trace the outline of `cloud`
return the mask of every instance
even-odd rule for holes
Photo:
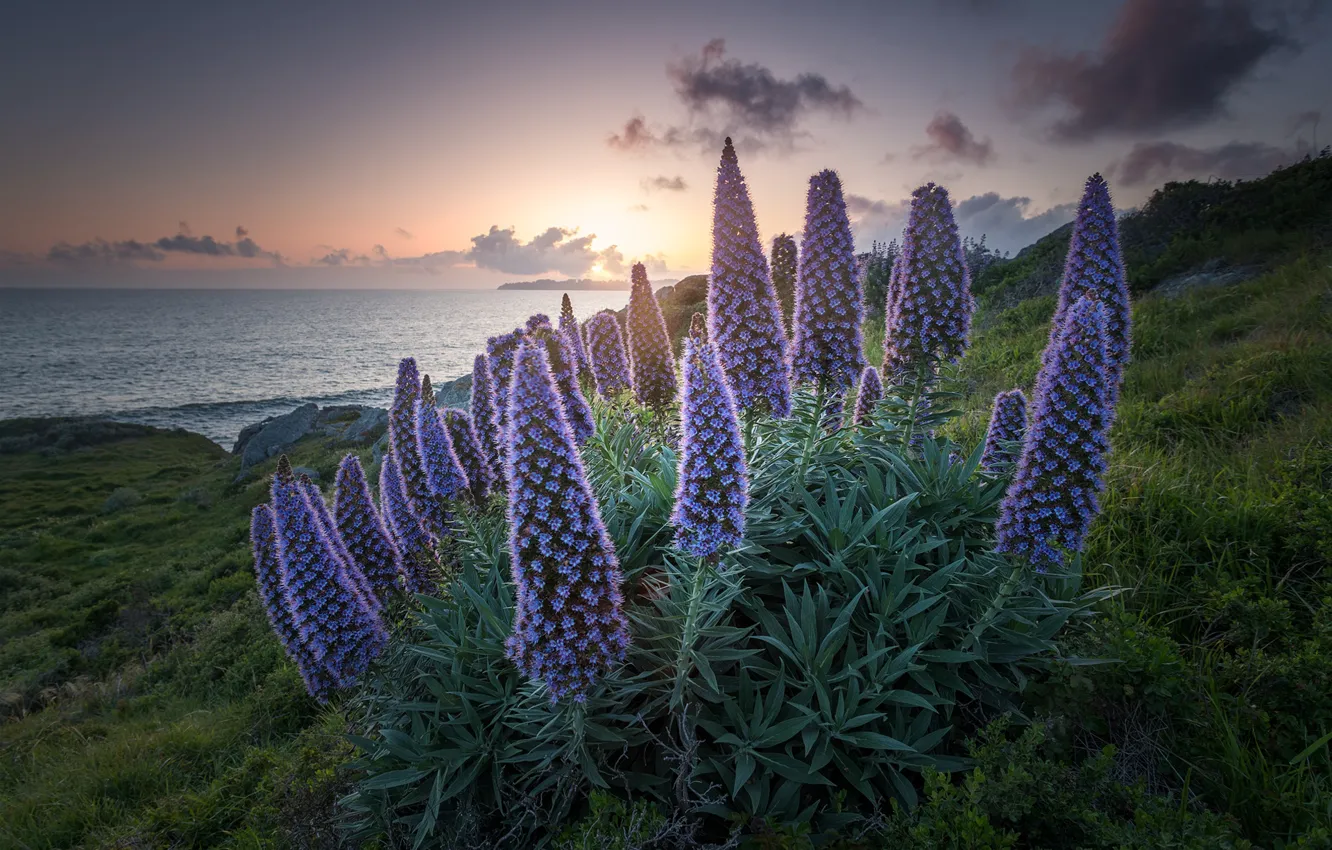
[[[956,114],[942,110],[937,112],[926,128],[926,133],[930,140],[929,144],[912,147],[912,153],[915,160],[928,159],[938,162],[949,161],[970,162],[980,166],[988,164],[994,157],[993,145],[989,138],[977,140],[970,129],[966,127]]]
[[[962,235],[979,238],[984,234],[989,248],[1007,252],[1015,252],[1072,220],[1076,213],[1076,203],[1061,204],[1034,215],[1029,212],[1032,202],[1028,197],[1003,197],[993,191],[984,194],[972,196],[955,204],[955,215]]]
[[[401,227],[395,227],[393,230],[394,233],[402,238],[410,240],[414,238],[414,234]]]
[[[209,235],[194,237],[187,221],[180,221],[177,235],[165,237],[146,243],[135,240],[109,241],[100,238],[76,245],[62,241],[50,248],[45,259],[51,262],[66,264],[110,263],[142,261],[161,262],[170,253],[190,254],[211,257],[239,257],[249,259],[267,259],[280,266],[284,260],[280,253],[264,249],[248,236],[248,232],[242,225],[235,228],[237,242],[220,241]]]
[[[369,256],[362,254],[355,254],[349,249],[330,249],[324,256],[313,261],[314,264],[336,267],[341,266],[349,266],[368,265],[371,261]]]
[[[647,193],[654,190],[680,192],[687,190],[687,185],[682,176],[668,177],[663,175],[652,178],[644,178],[641,182],[642,189]]]
[[[463,250],[446,250],[413,257],[390,258],[386,252],[381,256],[383,262],[429,270],[467,265],[517,275],[531,275],[554,272],[574,276],[585,275],[596,265],[613,274],[624,270],[624,257],[615,245],[602,249],[593,248],[595,234],[579,235],[576,229],[551,227],[526,242],[517,237],[515,229],[492,226],[487,232],[473,237],[471,249]]]
[[[1198,148],[1173,142],[1136,143],[1126,156],[1111,166],[1109,173],[1125,186],[1138,186],[1178,178],[1216,178],[1230,180],[1263,176],[1281,166],[1292,163],[1312,151],[1309,143],[1298,143],[1292,148],[1280,148],[1266,143],[1234,141],[1210,148]]]
[[[1316,145],[1317,129],[1322,117],[1321,112],[1317,110],[1307,110],[1293,115],[1287,120],[1285,136],[1289,137],[1297,134],[1306,127],[1310,128],[1313,139],[1311,146]]]
[[[165,254],[150,244],[132,240],[109,242],[100,238],[76,245],[62,241],[51,247],[46,256],[47,261],[64,264],[82,264],[128,262],[144,260],[157,262],[165,259]]]
[[[1015,106],[1028,109],[1056,105],[1067,110],[1049,129],[1053,139],[1061,141],[1084,141],[1107,135],[1149,132],[1198,124],[1224,112],[1226,97],[1267,57],[1284,47],[1295,48],[1283,20],[1266,29],[1257,22],[1251,0],[1127,0],[1099,48],[1093,52],[1061,53],[1033,47],[1024,50],[1012,70]]]
[[[754,150],[770,147],[789,149],[802,132],[802,122],[813,113],[848,119],[864,110],[864,103],[846,85],[834,85],[819,73],[803,72],[788,80],[777,77],[769,68],[757,63],[746,63],[727,57],[724,38],[710,40],[699,53],[667,65],[667,75],[690,120],[689,126],[670,125],[654,130],[642,115],[631,116],[620,131],[607,137],[608,146],[629,152],[661,147],[699,146],[708,149],[718,147],[725,136],[734,136],[740,147]]]
[[[666,255],[662,253],[646,255],[640,258],[636,258],[633,262],[642,262],[648,274],[654,277],[667,274],[671,271],[666,262]]]
[[[873,200],[867,197],[849,192],[845,197],[845,200],[850,218],[856,220],[872,216],[881,217],[893,214],[895,208],[881,200]]]

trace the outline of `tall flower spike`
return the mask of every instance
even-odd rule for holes
[[[296,631],[313,660],[328,672],[337,687],[348,687],[358,679],[383,646],[383,631],[377,617],[365,608],[340,563],[338,555],[324,534],[302,486],[293,476],[290,464],[283,455],[272,483],[272,503],[284,595]]]
[[[433,524],[428,521],[427,526],[438,536],[443,536],[441,530],[451,530],[453,516],[445,503],[461,499],[468,495],[470,483],[457,455],[440,410],[432,405],[418,402],[418,446],[426,472],[426,478],[431,494],[435,498]]]
[[[548,328],[552,327],[549,317],[544,314],[539,313],[529,316],[525,325],[526,332],[530,333],[542,327]]]
[[[286,653],[296,666],[310,695],[325,703],[334,686],[330,676],[311,656],[295,625],[284,596],[281,581],[281,568],[278,558],[275,521],[270,507],[265,504],[254,507],[252,512],[251,537],[258,592],[272,628],[282,644]]]
[[[788,331],[791,326],[795,304],[795,291],[798,268],[798,252],[795,238],[783,232],[773,238],[771,250],[771,281],[782,310],[784,326]]]
[[[883,386],[878,372],[873,366],[868,366],[862,371],[852,423],[856,426],[865,426],[873,423],[876,406],[883,396]]]
[[[496,406],[496,420],[502,431],[508,428],[508,400],[513,364],[518,347],[526,335],[526,331],[520,327],[511,332],[491,337],[487,340],[487,355],[489,370],[491,374]]]
[[[659,409],[668,405],[675,399],[677,388],[671,343],[660,307],[649,283],[644,264],[635,263],[631,275],[631,292],[627,312],[628,348],[632,381],[637,401],[642,405]]]
[[[338,530],[350,555],[367,579],[375,595],[382,601],[398,589],[403,571],[401,556],[391,538],[373,501],[367,479],[358,456],[349,453],[341,460],[335,479],[334,513]]]
[[[892,322],[885,336],[885,363],[898,367],[910,363],[929,363],[958,360],[967,347],[974,300],[971,294],[969,274],[947,190],[930,182],[914,191],[903,242],[901,268],[894,276],[895,301],[888,305],[892,312]]]
[[[400,470],[391,453],[386,453],[383,459],[379,477],[380,511],[400,553],[405,588],[410,593],[428,593],[435,589],[434,577],[441,567],[436,550],[436,541],[411,510]]]
[[[395,394],[389,412],[388,423],[389,445],[402,477],[411,510],[433,535],[443,535],[447,529],[447,516],[431,488],[419,444],[417,411],[420,405],[422,387],[415,358],[405,358],[400,363]]]
[[[320,530],[342,565],[343,572],[349,583],[355,590],[358,598],[366,609],[377,616],[383,607],[368,579],[349,551],[319,487],[313,483],[307,475],[301,475],[299,482],[314,513]]]
[[[593,316],[586,324],[587,351],[595,379],[597,392],[604,398],[610,400],[631,388],[629,366],[619,322],[613,313],[603,311]]]
[[[861,333],[864,310],[862,285],[840,179],[835,171],[824,170],[810,178],[805,222],[796,289],[793,368],[795,380],[824,386],[833,393],[840,393],[850,388],[864,367]]]
[[[465,410],[450,408],[442,412],[454,450],[468,481],[472,497],[478,503],[484,502],[488,496],[493,485],[495,475],[486,457],[472,419]]]
[[[991,471],[1003,469],[1017,460],[1016,453],[1011,446],[1022,439],[1027,427],[1027,400],[1019,388],[997,394],[994,401],[981,462],[981,468]]]
[[[571,699],[582,702],[601,674],[622,660],[629,638],[620,589],[622,579],[613,545],[608,535],[557,394],[544,346],[526,342],[518,352],[509,411],[512,425],[506,435],[506,459],[510,484],[509,538],[516,603],[514,630],[507,643],[509,655],[525,675],[545,683],[553,700]]]
[[[496,405],[494,380],[490,372],[489,361],[485,355],[477,354],[474,359],[469,405],[471,416],[488,466],[498,473],[501,467],[498,411]]]
[[[1112,401],[1118,397],[1119,386],[1130,355],[1131,303],[1119,238],[1117,222],[1107,182],[1098,172],[1087,180],[1074,222],[1050,338],[1053,343],[1072,306],[1082,297],[1090,297],[1100,302],[1106,309],[1108,356],[1112,371]]]
[[[715,352],[707,341],[692,338],[685,341],[683,398],[681,408],[682,436],[677,489],[672,522],[676,528],[675,544],[688,554],[704,557],[743,543],[745,529],[745,511],[748,501],[748,479],[744,448],[734,401]]]
[[[780,304],[769,279],[767,260],[760,242],[752,203],[732,142],[727,137],[718,170],[714,204],[712,261],[707,297],[709,339],[716,348],[739,410],[760,410],[781,417],[789,415],[791,374]]]
[[[564,293],[562,297],[561,311],[559,319],[559,331],[566,339],[576,363],[579,375],[590,374],[590,366],[586,354],[579,324],[573,312],[571,301],[568,294]]]
[[[438,406],[436,397],[429,375],[423,375],[421,383],[421,400],[423,404],[432,407]]]
[[[579,445],[585,443],[595,432],[595,424],[591,409],[582,393],[578,378],[576,364],[567,339],[561,334],[556,332],[548,324],[535,327],[528,335],[529,340],[539,341],[545,346],[551,368],[568,422]]]
[[[902,278],[903,254],[899,250],[894,259],[886,291],[885,308],[885,321],[884,350],[882,369],[884,377],[891,379],[907,364],[906,352],[899,353],[895,341],[898,333],[896,329],[897,315],[897,305],[902,296]]]
[[[1062,565],[1066,553],[1081,552],[1089,526],[1099,510],[1099,497],[1109,449],[1107,433],[1111,417],[1110,398],[1111,369],[1109,364],[1105,312],[1101,304],[1083,297],[1070,310],[1060,336],[1046,356],[1038,377],[1030,424],[1018,462],[1016,474],[1002,502],[996,530],[998,550],[1028,561],[1040,572]]]

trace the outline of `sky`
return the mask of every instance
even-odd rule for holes
[[[119,3],[16,0],[0,35],[0,286],[475,287],[543,277],[624,278],[637,260],[659,281],[709,269],[712,190],[724,136],[734,136],[765,242],[780,232],[800,233],[809,176],[830,167],[841,176],[859,248],[900,235],[911,190],[930,180],[948,187],[962,232],[1012,253],[1072,218],[1085,178],[1104,172],[1122,210],[1140,204],[1166,179],[1251,179],[1332,140],[1332,3],[1322,0],[990,0],[823,2],[772,0],[570,3],[335,2]]]

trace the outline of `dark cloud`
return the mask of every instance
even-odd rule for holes
[[[1076,213],[1076,203],[1061,204],[1034,215],[1028,213],[1032,202],[1028,197],[1003,197],[994,191],[962,200],[955,205],[955,215],[962,235],[978,238],[984,235],[990,248],[1004,252],[1015,252],[1072,220]]]
[[[1286,137],[1292,136],[1297,134],[1307,127],[1311,130],[1311,146],[1316,147],[1317,129],[1322,117],[1321,112],[1317,110],[1307,110],[1293,115],[1288,119],[1286,127]]]
[[[369,256],[362,254],[356,254],[347,248],[335,249],[330,249],[324,256],[313,261],[316,264],[335,267],[344,266],[362,266],[370,264],[371,260]]]
[[[739,147],[751,150],[774,147],[789,149],[801,132],[801,124],[807,116],[817,113],[849,119],[865,109],[862,101],[846,85],[835,85],[819,74],[808,72],[783,80],[765,66],[726,57],[724,38],[708,42],[699,53],[667,65],[667,75],[690,118],[689,126],[670,125],[654,130],[642,115],[631,116],[621,131],[608,137],[609,147],[629,151],[661,147],[695,146],[710,149],[719,147],[724,136],[734,136]]]
[[[848,193],[845,197],[845,201],[850,219],[860,219],[871,216],[883,217],[892,214],[895,210],[887,202],[880,200],[874,200],[864,196],[852,193]]]
[[[655,190],[681,192],[687,190],[687,185],[682,176],[668,177],[663,175],[652,178],[645,178],[641,181],[641,185],[644,191],[651,191]]]
[[[1244,179],[1262,176],[1283,165],[1292,163],[1311,151],[1310,144],[1298,144],[1291,148],[1281,148],[1261,142],[1232,142],[1209,148],[1198,148],[1174,142],[1137,143],[1125,157],[1109,169],[1110,175],[1126,186],[1138,186],[1163,182],[1169,179],[1196,178]]]
[[[414,238],[414,234],[401,227],[394,227],[394,233],[402,238],[410,240]]]
[[[186,221],[180,221],[177,235],[160,238],[148,244],[133,240],[108,242],[102,238],[76,245],[61,241],[48,251],[47,260],[59,263],[74,263],[152,261],[157,262],[165,259],[168,253],[179,253],[213,257],[238,257],[250,259],[268,259],[278,266],[284,262],[279,252],[265,250],[249,237],[246,229],[240,226],[236,227],[237,242],[219,241],[208,235],[195,237]]]
[[[1227,95],[1253,71],[1260,61],[1284,47],[1294,47],[1283,20],[1264,27],[1256,18],[1254,3],[1249,0],[1127,0],[1099,48],[1095,52],[1060,53],[1032,47],[1024,50],[1013,69],[1015,104],[1026,109],[1058,104],[1068,112],[1050,127],[1051,136],[1060,141],[1083,141],[1110,134],[1139,133],[1198,124],[1223,112]]]
[[[991,139],[978,140],[954,112],[938,111],[926,127],[929,144],[917,146],[911,150],[915,159],[928,159],[938,162],[947,161],[970,162],[983,167],[995,157]]]
[[[64,264],[84,264],[126,262],[139,260],[158,261],[165,259],[165,254],[150,244],[132,240],[109,242],[100,238],[76,245],[61,241],[50,248],[46,257],[48,261]]]
[[[178,222],[178,233],[188,236],[192,235],[192,231],[187,221],[183,220]]]

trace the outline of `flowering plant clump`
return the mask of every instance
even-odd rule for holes
[[[347,454],[340,463],[335,479],[334,513],[338,530],[350,555],[367,579],[375,595],[382,601],[398,589],[403,570],[401,556],[393,542],[373,501],[368,482],[359,459],[355,454]]]
[[[1045,356],[1037,381],[1033,409],[1014,479],[1005,496],[996,528],[997,550],[1023,559],[1042,571],[1063,566],[1068,555],[1080,552],[1088,529],[1099,509],[1099,496],[1109,448],[1107,432],[1112,415],[1111,400],[1112,365],[1109,361],[1105,311],[1101,303],[1083,297],[1069,311],[1061,333]]]
[[[497,475],[501,468],[498,409],[497,411],[494,380],[490,372],[489,361],[485,355],[477,354],[474,359],[469,404],[470,412],[486,463]]]
[[[427,527],[438,537],[444,537],[452,528],[452,515],[446,503],[464,498],[469,493],[469,481],[456,453],[440,409],[423,401],[417,404],[418,447],[426,473],[426,482],[433,497],[430,516],[423,518]]]
[[[725,548],[740,546],[744,538],[745,512],[748,502],[748,478],[744,449],[735,404],[714,350],[706,340],[691,337],[685,343],[684,366],[684,387],[681,409],[682,436],[677,488],[672,523],[676,527],[675,544],[684,551],[699,557],[711,556]]]
[[[677,388],[671,344],[661,310],[647,277],[645,266],[641,263],[635,263],[631,275],[631,291],[627,314],[628,348],[633,386],[637,400],[642,405],[655,408],[665,407],[675,399]]]
[[[587,353],[592,369],[598,394],[603,398],[610,400],[631,388],[629,364],[618,320],[612,312],[599,312],[586,323]]]
[[[819,385],[836,395],[851,387],[864,367],[861,332],[864,315],[863,297],[854,244],[840,180],[835,171],[825,170],[811,177],[807,197],[807,206],[795,296],[793,373],[795,380]]]
[[[409,593],[423,593],[432,590],[435,584],[433,576],[441,568],[436,549],[437,541],[412,511],[401,472],[394,457],[388,452],[383,459],[379,475],[380,511],[402,557],[402,566],[405,588]]]
[[[1019,388],[997,394],[994,401],[981,462],[982,468],[992,471],[1004,469],[1016,460],[1016,453],[1011,449],[1012,444],[1022,439],[1027,426],[1027,402],[1025,396]]]
[[[892,322],[885,328],[885,363],[897,368],[908,364],[927,365],[942,361],[956,361],[966,349],[974,303],[970,290],[969,274],[948,194],[943,187],[930,183],[914,191],[903,242],[900,271],[895,272],[886,308]]]
[[[549,362],[566,416],[576,440],[582,446],[595,430],[591,409],[581,390],[576,362],[566,336],[553,330],[548,324],[534,326],[529,332],[527,339],[541,342],[546,349]]]
[[[794,311],[796,282],[798,267],[798,253],[796,240],[793,236],[783,233],[773,237],[771,249],[771,283],[781,305],[785,329],[790,328]]]
[[[347,575],[335,548],[322,528],[302,486],[295,478],[289,463],[284,455],[280,460],[272,484],[272,502],[282,589],[294,627],[311,659],[327,671],[336,687],[346,687],[355,683],[382,648],[386,635],[377,614],[366,608],[360,594]]]
[[[565,337],[580,376],[590,374],[590,367],[584,346],[584,342],[579,323],[573,312],[571,301],[567,293],[562,296],[561,312],[559,319],[559,331]]]
[[[862,372],[853,417],[853,425],[858,426],[868,425],[873,422],[876,406],[883,396],[883,385],[878,372],[873,366],[867,366]]]
[[[296,628],[282,588],[281,567],[278,558],[275,521],[271,508],[266,504],[253,508],[250,535],[254,560],[258,592],[271,626],[283,646],[286,653],[296,666],[309,693],[321,702],[326,702],[334,686],[330,676],[311,655]]]
[[[510,406],[510,428],[505,438],[510,492],[508,519],[512,574],[517,593],[513,631],[508,641],[508,653],[525,675],[546,684],[552,700],[582,700],[601,674],[622,660],[628,641],[627,623],[622,610],[621,577],[614,548],[609,539],[555,386],[544,345],[525,343],[518,352]]]
[[[483,502],[488,496],[494,481],[495,475],[484,454],[480,439],[472,419],[465,410],[450,408],[443,411],[446,426],[457,457],[466,476],[472,497],[478,503]]]
[[[447,518],[431,487],[420,448],[418,413],[422,391],[422,385],[415,359],[408,357],[400,362],[394,397],[389,410],[388,423],[389,447],[401,474],[410,509],[432,534],[439,536],[447,531]]]
[[[1050,338],[1051,342],[1046,351],[1051,351],[1070,310],[1084,296],[1102,303],[1106,314],[1107,356],[1113,379],[1111,383],[1112,401],[1117,398],[1122,375],[1130,355],[1131,303],[1118,232],[1118,226],[1107,182],[1098,172],[1087,180],[1074,222]]]
[[[530,333],[540,328],[553,328],[549,318],[546,314],[538,313],[529,316],[525,324],[525,332]]]
[[[731,139],[727,138],[718,170],[714,202],[712,263],[707,295],[709,337],[718,352],[739,409],[760,410],[782,417],[789,415],[791,374],[780,306],[769,278],[767,262],[759,238],[752,202]]]

